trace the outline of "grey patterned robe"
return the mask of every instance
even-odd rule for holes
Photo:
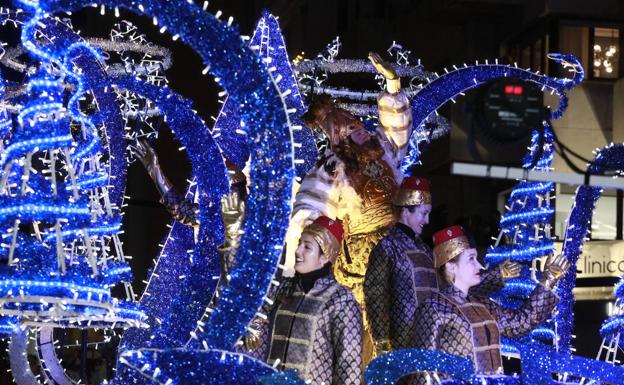
[[[390,341],[393,349],[410,348],[414,346],[415,326],[413,322],[418,305],[430,296],[432,292],[437,292],[438,288],[446,285],[438,281],[431,250],[409,227],[398,222],[378,244],[371,254],[364,284],[364,290],[368,319],[371,325],[374,341]],[[471,290],[471,293],[486,296],[504,286],[499,268],[494,268],[484,273],[482,283]]]
[[[260,325],[260,345],[253,355],[274,366],[278,359],[277,369],[295,369],[303,380],[310,380],[313,385],[362,385],[362,340],[363,326],[361,310],[352,293],[346,288],[337,283],[333,275],[327,275],[316,280],[311,290],[306,294],[295,278],[286,279],[279,288],[274,305],[269,312],[268,320]]]
[[[558,301],[558,297],[553,292],[539,283],[530,296],[518,310],[509,310],[486,298],[470,294],[466,296],[454,286],[449,286],[435,293],[418,307],[414,321],[416,332],[415,348],[437,350],[472,359],[477,373],[493,374],[502,370],[502,362],[500,352],[500,335],[512,338],[519,337],[525,334],[548,318]],[[416,384],[426,384],[426,374],[420,373],[413,376]]]

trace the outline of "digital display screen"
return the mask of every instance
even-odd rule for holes
[[[543,94],[539,87],[531,83],[510,79],[503,79],[492,82],[485,90],[482,101],[483,124],[491,136],[504,140],[516,140],[527,135],[542,124],[543,117]]]

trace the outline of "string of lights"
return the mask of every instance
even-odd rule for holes
[[[57,42],[42,50],[38,48],[33,37],[45,22],[41,12],[36,11],[27,17],[22,32],[22,44],[34,57],[55,63],[57,70],[44,66],[34,71],[25,90],[32,96],[18,115],[18,126],[14,128],[8,141],[11,151],[4,153],[3,221],[28,222],[34,223],[35,237],[20,233],[19,227],[13,225],[5,236],[13,239],[7,250],[9,264],[2,271],[3,302],[2,314],[24,318],[22,322],[33,325],[61,325],[72,324],[79,327],[91,327],[95,325],[140,326],[145,316],[131,304],[120,302],[110,297],[110,287],[123,280],[131,280],[131,270],[121,259],[107,264],[112,269],[98,268],[95,255],[98,240],[88,230],[94,215],[92,204],[94,197],[100,197],[109,176],[101,168],[99,161],[101,148],[94,140],[97,136],[94,124],[80,110],[79,101],[85,91],[79,77],[73,74],[68,62],[83,50],[80,42],[67,44],[64,51]],[[50,167],[47,178],[33,168],[31,158],[44,149],[43,158],[49,153],[53,159],[43,162]],[[50,244],[56,243],[56,250],[38,242],[42,237],[40,222],[55,223],[54,230],[43,228],[43,233],[55,233],[55,237],[47,238]],[[84,128],[85,137],[75,143],[72,134],[68,135],[70,119]],[[74,227],[72,247],[68,249],[64,243],[61,222]],[[75,86],[66,108],[62,101],[65,80]],[[64,162],[70,184],[58,179],[56,167],[58,161]],[[11,180],[11,175],[21,175],[21,188]],[[109,208],[104,215],[114,219],[113,211]],[[25,157],[25,163],[15,162],[16,157]]]
[[[578,186],[573,205],[568,219],[562,251],[570,262],[571,266],[575,266],[581,253],[583,245],[590,231],[591,220],[596,203],[602,193],[602,188],[594,186]],[[570,268],[560,281],[559,288],[560,301],[558,305],[558,311],[557,322],[559,330],[559,351],[570,351],[574,321],[573,305],[574,301],[572,290],[576,283],[576,269]],[[624,144],[610,144],[598,152],[586,171],[590,173],[603,173],[609,171],[621,172],[624,167],[622,161],[624,154]],[[613,336],[618,330],[619,323],[617,314],[614,318],[607,320],[601,329],[604,337]],[[621,294],[621,292],[618,285],[615,292]]]
[[[488,251],[485,258],[486,263],[496,266],[507,259],[524,264],[519,277],[508,280],[504,288],[493,296],[505,307],[514,309],[520,306],[531,293],[536,285],[536,260],[552,253],[554,249],[554,243],[550,233],[550,224],[555,211],[550,205],[550,195],[553,191],[554,183],[522,181],[512,190],[507,205],[508,212],[503,215],[500,222],[500,234],[495,243]],[[553,159],[553,133],[550,125],[545,121],[543,129],[533,131],[528,153],[523,160],[523,168],[550,172]],[[522,340],[537,340],[546,343],[553,343],[555,335],[552,325],[547,323],[537,328]],[[507,342],[506,347],[513,346],[513,342]],[[512,347],[511,352],[516,351]]]
[[[248,217],[245,226],[246,234],[256,235],[252,238],[260,240],[267,239],[271,241],[258,241],[258,245],[262,245],[261,250],[257,251],[259,255],[266,255],[264,261],[254,261],[256,265],[253,269],[249,269],[250,279],[241,279],[241,283],[244,282],[248,283],[256,281],[265,282],[267,288],[269,280],[272,276],[274,267],[280,254],[279,250],[272,246],[277,243],[281,244],[279,233],[286,225],[284,222],[288,216],[285,210],[289,210],[288,203],[289,199],[280,199],[275,202],[283,201],[285,204],[273,204],[266,208],[254,207],[254,200],[256,195],[261,191],[264,199],[265,191],[268,191],[268,197],[270,202],[272,196],[278,196],[282,197],[285,193],[290,195],[290,182],[291,176],[280,180],[279,175],[290,176],[288,171],[292,165],[289,154],[290,153],[289,134],[287,129],[285,138],[283,131],[277,130],[272,130],[271,127],[288,127],[282,124],[276,124],[279,118],[279,114],[271,106],[281,106],[281,103],[271,103],[264,105],[260,108],[259,103],[266,103],[268,100],[263,101],[262,97],[247,100],[239,95],[237,101],[250,103],[258,108],[250,108],[247,113],[247,117],[243,114],[242,118],[247,122],[247,126],[250,137],[256,137],[256,133],[267,132],[271,132],[271,140],[268,138],[261,140],[258,145],[264,152],[252,151],[252,165],[251,180],[259,184],[256,186],[252,185],[247,207],[251,207],[253,212],[258,214],[258,219],[254,220],[253,216]],[[172,22],[171,16],[181,17],[186,16],[185,20],[192,18],[203,22],[195,23],[193,29],[186,28],[187,23],[182,29],[188,32],[188,36],[184,36],[181,32],[179,36],[188,42],[189,37],[195,39],[188,44],[201,48],[198,50],[216,62],[211,65],[212,72],[226,72],[230,71],[230,67],[226,68],[219,68],[217,55],[209,51],[213,50],[215,45],[221,47],[219,53],[221,54],[224,46],[231,45],[237,56],[242,54],[237,51],[241,45],[240,39],[227,39],[232,35],[218,36],[214,38],[224,42],[224,44],[212,44],[208,48],[205,32],[200,38],[197,34],[195,27],[200,24],[204,24],[208,16],[207,14],[198,9],[199,13],[195,12],[195,7],[188,9],[191,6],[181,8],[177,7],[173,8],[168,4],[161,4],[153,10],[150,6],[140,7],[138,11],[153,14],[158,14],[158,20],[166,24],[168,19]],[[250,92],[244,92],[243,95],[271,95],[266,92],[275,89],[272,87],[266,87],[264,82],[253,76],[244,76],[244,83],[230,83],[234,91],[238,91],[242,88]],[[238,68],[232,69],[238,73],[253,73],[253,70],[263,72],[255,63],[262,65],[251,56],[245,54],[237,62],[241,64],[242,69]],[[262,224],[272,223],[273,227],[278,233],[270,232],[259,232],[250,226],[256,223],[264,223]],[[244,312],[238,311],[231,315],[235,318],[245,317],[251,318],[261,303],[262,295],[260,295],[255,306],[251,307],[251,312],[246,316]],[[238,76],[219,76],[221,82],[225,89],[229,91],[229,97],[237,99],[236,93],[227,86],[228,79],[238,79]],[[274,266],[270,270],[269,276],[256,273],[263,270],[258,268],[258,262],[264,263],[268,266]],[[227,331],[223,333],[227,327],[215,327],[210,329],[215,333],[220,332],[217,337],[221,339],[230,335]],[[234,338],[232,345],[245,328],[247,321],[240,322],[241,331],[233,331]],[[200,189],[202,196],[207,195],[211,186],[214,190],[214,184],[210,186],[204,186],[200,184]],[[234,321],[229,317],[228,321],[224,324],[233,329],[239,323]],[[271,180],[271,188],[259,187],[263,180]],[[268,167],[264,164],[265,159],[274,159],[274,163],[273,167]],[[283,151],[284,156],[266,156],[263,152],[274,154],[279,154],[279,151]],[[254,165],[254,158],[261,162],[263,167],[261,169]],[[244,247],[246,236],[243,240],[243,247],[240,248],[247,252],[251,251],[251,247]],[[223,303],[228,296],[227,289],[221,298],[220,303]],[[219,315],[218,307],[209,320],[212,321],[215,317]],[[257,296],[262,290],[255,289],[250,297]],[[170,31],[174,31],[175,23],[167,26]],[[242,258],[236,257],[237,261],[245,261],[249,258]],[[237,307],[243,305],[242,301],[236,301]],[[187,12],[192,11],[192,15],[184,15],[185,10]],[[130,8],[136,11],[136,6],[129,5]],[[169,124],[173,119],[167,114]],[[265,111],[264,115],[256,113],[259,111]],[[78,2],[71,2],[76,8]],[[202,221],[202,225],[206,225],[207,221]],[[254,289],[258,285],[249,285]],[[212,28],[207,28],[204,30],[215,30]],[[201,228],[200,230],[200,239],[202,239]],[[260,87],[254,91],[253,87]],[[191,152],[187,145],[187,152]],[[214,228],[209,229],[214,233]],[[243,290],[249,291],[250,287]],[[225,25],[218,22],[217,25]],[[269,120],[263,120],[270,116]],[[204,149],[202,155],[206,154]],[[277,215],[270,213],[274,211]],[[253,79],[258,79],[258,81],[253,81]],[[221,75],[228,75],[228,73],[222,74]],[[273,218],[268,221],[267,218]]]
[[[233,348],[262,304],[277,268],[290,212],[292,179],[305,174],[318,155],[313,134],[300,122],[305,106],[295,76],[301,67],[291,67],[277,19],[265,11],[251,39],[242,39],[230,18],[222,21],[220,11],[213,14],[193,2],[107,0],[98,5],[82,0],[21,0],[22,16],[0,11],[0,17],[22,27],[22,47],[36,65],[11,61],[27,74],[26,86],[6,99],[18,124],[0,123],[7,130],[0,160],[0,221],[4,226],[2,259],[8,263],[0,267],[0,331],[18,336],[17,325],[27,319],[32,327],[129,327],[121,342],[116,383],[203,384],[302,384],[293,371],[278,373],[273,368],[237,352]],[[174,223],[148,276],[147,287],[136,305],[128,285],[132,278],[118,238],[121,227],[120,213],[127,170],[126,139],[156,137],[147,118],[160,118],[182,144],[191,161],[193,178],[186,197],[199,202],[199,230],[195,237],[191,228]],[[193,110],[192,103],[169,89],[161,72],[171,64],[167,51],[152,50],[131,25],[125,23],[111,38],[115,44],[80,38],[69,24],[61,22],[49,15],[94,6],[103,14],[110,8],[118,17],[120,8],[151,18],[155,26],[175,40],[181,39],[199,54],[205,65],[204,74],[213,76],[227,97],[212,132]],[[552,54],[552,58],[574,72],[573,79],[555,79],[511,66],[478,63],[438,75],[428,73],[396,42],[389,51],[405,77],[411,77],[408,88],[412,92],[415,132],[404,170],[419,160],[418,145],[447,132],[439,128],[447,122],[435,111],[465,91],[496,78],[513,77],[537,83],[560,97],[560,104],[551,117],[559,117],[567,106],[566,92],[582,80],[582,69],[574,57]],[[497,262],[510,255],[527,262],[553,248],[544,228],[527,229],[533,224],[546,223],[553,214],[547,199],[553,183],[521,182],[510,196],[511,212],[500,222],[505,235],[530,247],[503,246],[488,256]],[[219,202],[228,189],[224,156],[241,166],[249,161],[249,191],[244,232],[228,282],[215,308],[209,308],[220,274],[216,249],[224,241]],[[398,351],[380,357],[367,368],[367,384],[387,384],[416,369],[446,372],[464,383],[517,384],[519,377],[476,377],[469,359],[427,351]],[[532,345],[515,345],[523,358],[523,383],[531,384],[546,371],[561,369],[541,364],[545,357],[563,361],[563,367],[580,376],[618,381],[601,363],[560,356]],[[318,87],[329,74],[347,71],[373,72],[369,62],[335,61],[341,44],[337,39],[316,59],[321,65]],[[553,139],[547,126],[535,137],[524,168],[548,169],[552,161]],[[61,378],[59,358],[47,355],[44,377]],[[109,66],[101,50],[122,49],[122,64]],[[533,282],[519,280],[509,283],[509,290],[526,295]],[[124,282],[129,302],[113,299],[110,288]],[[129,50],[136,54],[158,54],[159,60],[132,61]],[[541,326],[533,335],[553,339],[553,330]],[[128,118],[142,120],[145,130],[129,128]],[[41,44],[35,36],[54,36],[53,43]],[[20,385],[29,383],[34,375],[24,370]],[[16,354],[22,356],[26,349],[16,336]],[[141,42],[132,46],[122,41],[126,35]],[[48,169],[36,173],[34,164],[39,160]],[[617,328],[620,321],[614,318],[610,325]],[[563,284],[561,290],[571,293],[571,288]],[[356,97],[344,89],[346,99]],[[586,209],[578,219],[588,219]],[[87,105],[98,106],[90,114]],[[309,80],[318,75],[306,72]]]
[[[276,17],[265,10],[258,22],[249,43],[249,47],[262,59],[278,88],[285,105],[290,123],[293,147],[295,170],[297,176],[302,179],[314,165],[318,157],[318,153],[314,137],[307,126],[303,122],[302,117],[306,110],[288,56],[285,43]],[[250,153],[250,143],[248,137],[248,132],[245,121],[241,119],[238,106],[228,97],[225,101],[214,125],[212,132],[215,139],[224,152],[224,156],[243,170]]]

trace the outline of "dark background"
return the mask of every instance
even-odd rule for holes
[[[514,56],[514,45],[531,36],[533,31],[562,17],[573,18],[584,22],[600,20],[618,24],[624,22],[624,6],[618,1],[454,0],[398,0],[392,1],[370,0],[281,0],[271,1],[249,0],[212,0],[208,11],[223,10],[222,20],[232,16],[242,35],[251,35],[262,9],[266,8],[279,17],[290,56],[313,57],[335,37],[340,36],[343,44],[339,57],[364,59],[370,50],[384,54],[394,40],[410,50],[421,59],[426,70],[440,72],[445,67],[479,59],[509,58]],[[482,247],[489,246],[489,237],[497,235],[498,215],[496,202],[498,193],[513,186],[510,181],[452,176],[448,168],[455,157],[448,136],[433,142],[424,154],[423,165],[416,172],[433,180],[434,209],[425,238],[434,230],[447,224],[460,223],[471,229]],[[146,273],[159,249],[158,245],[166,234],[170,216],[158,202],[158,193],[140,164],[134,163],[128,171],[127,199],[124,221],[124,253],[131,256],[135,277],[135,292],[141,293]],[[170,47],[174,54],[174,66],[166,73],[172,88],[193,101],[200,115],[208,122],[218,113],[218,88],[209,76],[201,75],[202,65],[198,56],[179,41],[174,43],[168,34],[159,34],[149,20],[122,12],[122,17],[134,21],[154,44]],[[598,333],[599,325],[606,317],[606,301],[586,301],[575,304],[577,354],[594,358],[601,343]],[[164,125],[155,146],[165,173],[179,189],[183,189],[191,173],[188,160]],[[96,10],[90,9],[73,14],[72,21],[84,36],[107,36],[114,21],[110,11],[103,17]],[[16,35],[10,27],[2,27],[2,41],[15,41]],[[9,365],[4,354],[0,358],[0,374]],[[1,374],[0,384],[10,383],[10,374]],[[522,154],[527,143],[517,143],[516,153]],[[440,110],[445,116],[452,118],[450,108]],[[501,163],[515,163],[518,159],[501,159]],[[467,94],[468,101],[475,94]]]

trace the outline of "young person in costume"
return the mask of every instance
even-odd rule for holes
[[[477,252],[460,226],[452,226],[433,234],[435,266],[449,285],[435,293],[421,304],[417,310],[414,321],[416,326],[415,348],[438,350],[472,359],[477,373],[485,375],[494,375],[502,372],[502,363],[500,349],[500,335],[513,338],[522,336],[547,319],[559,300],[553,290],[557,282],[568,268],[569,264],[562,255],[548,257],[539,282],[521,307],[516,310],[509,310],[482,296],[470,294],[470,289],[481,282],[481,272],[483,268],[477,260]],[[416,377],[418,384],[427,384],[427,374],[420,372]]]
[[[371,254],[364,284],[364,289],[368,320],[371,326],[377,355],[390,350],[413,347],[414,341],[415,325],[413,321],[417,307],[434,292],[445,286],[446,282],[439,282],[431,249],[421,238],[423,227],[429,223],[432,199],[429,179],[415,176],[411,176],[404,179],[393,203],[398,213],[398,221],[375,248]],[[517,277],[521,268],[519,264],[507,261],[484,273],[482,282],[470,291],[475,294],[486,295],[503,287],[505,279]]]
[[[303,229],[296,252],[295,273],[294,277],[284,279],[276,294],[273,305],[267,311],[268,316],[266,320],[255,319],[252,323],[259,332],[253,344],[253,355],[282,370],[294,368],[302,379],[316,385],[362,385],[362,340],[363,326],[361,309],[351,292],[337,282],[332,273],[332,266],[342,249],[343,231],[341,223],[322,215]]]

